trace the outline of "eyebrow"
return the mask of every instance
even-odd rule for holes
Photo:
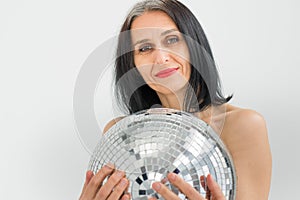
[[[161,33],[161,36],[163,36],[172,32],[177,31],[177,29],[169,29],[171,30],[167,30]]]
[[[161,33],[161,36],[163,36],[175,31],[179,31],[178,30],[174,28],[174,29],[167,30]],[[143,40],[139,40],[132,46],[136,46],[138,44],[150,41],[149,39],[141,39]]]

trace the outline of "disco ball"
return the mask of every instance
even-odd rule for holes
[[[104,136],[102,136],[91,157],[88,168],[95,173],[107,163],[113,163],[117,169],[124,171],[129,182],[128,192],[131,193],[132,200],[146,200],[152,196],[162,200],[164,198],[154,191],[151,186],[153,182],[162,181],[166,186],[180,197],[180,199],[185,199],[185,195],[167,181],[166,177],[169,172],[173,172],[177,174],[196,189],[199,193],[205,196],[207,189],[201,185],[200,177],[211,174],[220,187],[227,200],[234,200],[236,193],[236,176],[233,162],[229,153],[219,137],[207,123],[188,113],[171,109],[159,108],[155,108],[135,113],[124,118],[111,127]]]

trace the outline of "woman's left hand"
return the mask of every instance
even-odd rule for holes
[[[209,192],[210,193],[206,195],[206,198],[205,198],[189,184],[176,174],[174,173],[169,173],[167,177],[170,183],[176,187],[190,200],[207,200],[205,199],[212,200],[225,200],[225,197],[222,192],[218,184],[215,182],[210,174],[207,177],[207,184]],[[180,200],[180,198],[167,187],[162,183],[158,182],[154,182],[152,186],[155,191],[161,195],[164,199],[169,200]],[[155,200],[155,198],[151,198],[148,200]],[[202,187],[204,187],[204,183],[201,183]]]

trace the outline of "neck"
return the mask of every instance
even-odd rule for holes
[[[175,93],[177,94],[171,93],[167,94],[157,93],[161,102],[162,106],[165,108],[170,108],[180,110],[184,110],[183,106],[185,95],[182,91],[181,93]]]

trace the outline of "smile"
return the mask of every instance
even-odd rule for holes
[[[159,78],[164,78],[169,76],[176,72],[179,68],[179,67],[175,68],[168,68],[159,72],[156,74],[154,75]]]

